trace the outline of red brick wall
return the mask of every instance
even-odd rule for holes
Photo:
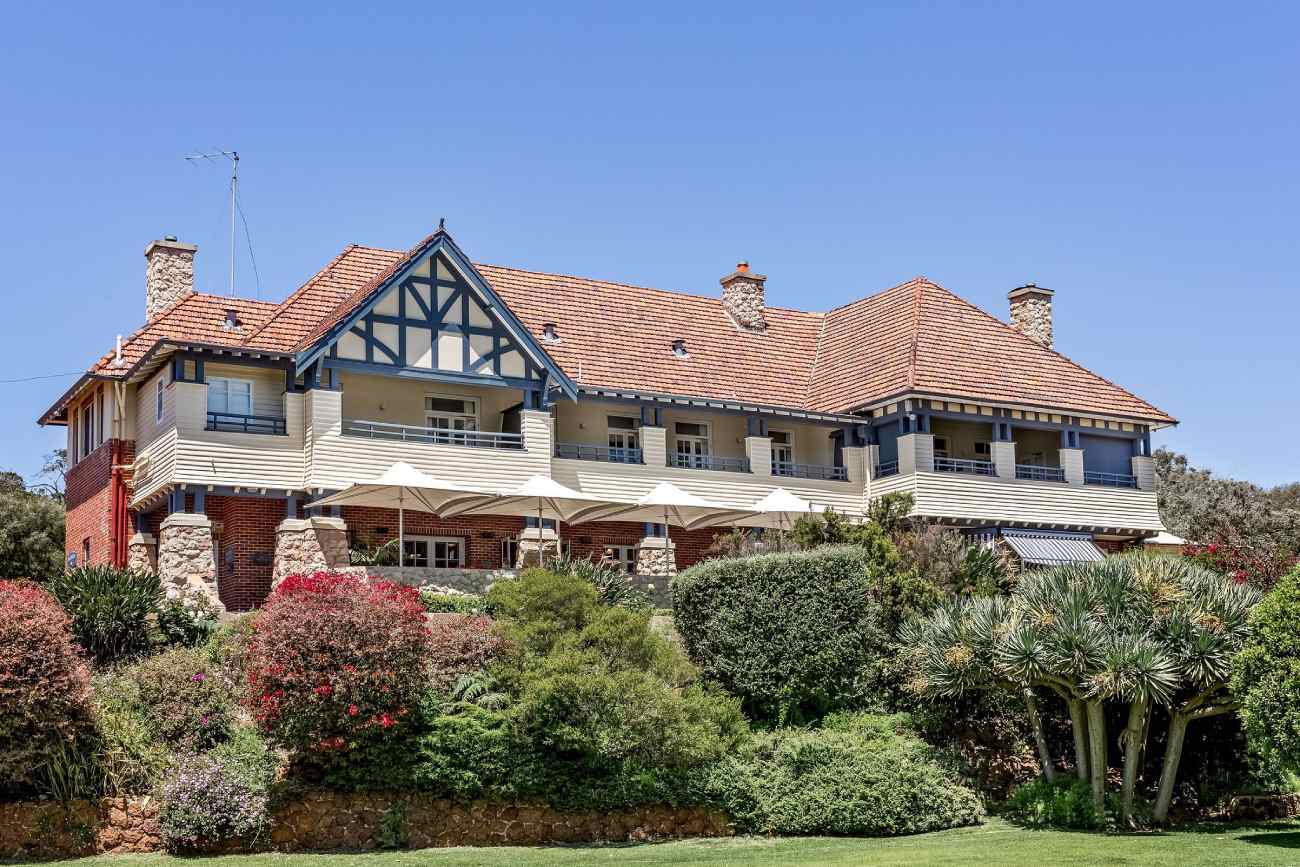
[[[258,606],[270,592],[276,528],[285,516],[284,500],[274,498],[210,496],[205,498],[205,512],[214,523],[220,522],[220,532],[217,543],[218,588],[222,603],[231,611],[246,611]]]
[[[65,502],[65,554],[77,553],[78,565],[111,564],[111,477],[113,440],[106,440],[103,444],[67,471]],[[120,441],[122,445],[121,463],[128,464],[132,461],[134,443],[130,441]],[[90,560],[86,561],[83,552],[86,539],[90,539]]]

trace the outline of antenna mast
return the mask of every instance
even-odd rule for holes
[[[223,158],[230,160],[232,171],[230,182],[230,235],[229,258],[229,293],[231,297],[235,297],[236,251],[236,223],[238,172],[239,155],[236,151],[219,150],[209,153],[199,153],[188,155],[184,158],[193,164],[198,160],[215,160]]]

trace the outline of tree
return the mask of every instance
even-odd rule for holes
[[[1242,703],[1241,713],[1251,745],[1262,754],[1277,757],[1292,771],[1300,771],[1300,669],[1300,567],[1287,574],[1251,615],[1252,632],[1243,651],[1235,660],[1232,687],[1233,693]]]
[[[1232,661],[1248,635],[1247,616],[1260,594],[1185,559],[1137,553],[1026,574],[1009,598],[955,599],[927,618],[910,624],[901,636],[916,668],[912,688],[921,694],[956,695],[972,689],[1003,688],[1024,695],[1046,776],[1051,763],[1030,689],[1047,689],[1065,701],[1072,722],[1078,777],[1089,780],[1097,809],[1104,807],[1107,762],[1106,703],[1119,701],[1128,704],[1128,721],[1118,741],[1125,760],[1120,811],[1130,821],[1141,755],[1147,742],[1152,707],[1169,706],[1171,719],[1154,814],[1157,823],[1167,819],[1187,727],[1193,721],[1235,710],[1227,690]]]
[[[17,578],[44,578],[62,572],[64,556],[64,516],[62,503],[25,491],[0,491],[0,579]]]

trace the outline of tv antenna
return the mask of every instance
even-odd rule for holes
[[[213,161],[224,159],[229,160],[231,165],[230,194],[230,236],[229,259],[229,293],[231,297],[235,297],[236,241],[236,221],[239,153],[232,150],[219,150],[208,153],[198,153],[187,155],[185,159],[197,167],[198,160]]]

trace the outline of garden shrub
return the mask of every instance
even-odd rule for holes
[[[164,601],[159,576],[153,572],[119,569],[107,566],[87,566],[61,573],[50,579],[46,585],[71,617],[76,640],[95,662],[102,665],[142,655],[148,652],[156,638],[155,622],[158,610]]]
[[[151,734],[168,745],[190,751],[201,751],[227,739],[233,724],[234,704],[224,682],[212,673],[208,658],[201,650],[178,648],[144,660],[122,673],[133,682],[140,715]]]
[[[253,634],[256,612],[250,612],[226,620],[218,625],[209,638],[203,649],[211,671],[225,682],[232,694],[237,694],[247,685],[243,670],[245,653]]]
[[[597,591],[599,600],[603,605],[624,607],[633,610],[649,610],[653,607],[650,595],[633,586],[632,577],[618,565],[589,558],[566,556],[547,563],[547,570],[557,574],[578,577],[592,585]]]
[[[1105,825],[1106,815],[1096,809],[1089,783],[1075,778],[1063,778],[1053,782],[1038,779],[1017,787],[1003,806],[1003,813],[1013,821],[1033,827],[1093,830]]]
[[[128,668],[99,674],[93,682],[97,722],[97,757],[104,794],[112,796],[131,795],[153,791],[162,778],[171,758],[170,750],[157,737],[147,718],[140,699],[138,686]]]
[[[871,547],[831,546],[805,552],[711,561],[691,567],[673,580],[675,623],[691,659],[710,677],[743,700],[746,712],[761,719],[783,721],[815,718],[834,709],[865,704],[876,698],[889,650],[889,628],[911,608],[915,576],[900,576],[894,546],[880,536]]]
[[[270,826],[269,799],[266,782],[249,778],[242,767],[216,754],[198,754],[179,758],[162,786],[159,814],[159,824],[165,846],[172,852],[190,852],[207,850],[233,839],[255,840]]]
[[[430,654],[432,685],[444,689],[451,687],[461,675],[483,668],[496,655],[503,641],[496,631],[490,618],[479,615],[437,614],[430,617]]]
[[[486,613],[486,601],[482,595],[445,592],[424,588],[420,592],[420,599],[428,613],[451,613],[469,615],[480,615]]]
[[[1293,771],[1300,771],[1300,677],[1300,567],[1286,574],[1250,614],[1251,635],[1235,662],[1232,686],[1233,693],[1242,704],[1241,715],[1252,746],[1265,756],[1279,762]]]
[[[156,623],[159,641],[163,646],[186,647],[197,647],[207,643],[218,627],[219,617],[217,609],[204,594],[190,593],[167,599],[160,604],[156,614]]]
[[[785,835],[879,836],[920,833],[979,823],[984,813],[976,793],[956,782],[934,761],[930,749],[903,729],[905,718],[853,714],[828,718],[820,729],[787,728],[756,736],[748,753],[731,757],[716,765],[708,784],[716,803],[733,817],[741,831]]]
[[[30,787],[37,779],[43,766],[84,741],[93,732],[93,711],[90,674],[72,638],[70,619],[53,596],[37,585],[25,582],[0,581],[0,790],[21,791]]]
[[[286,748],[299,763],[335,768],[362,760],[376,747],[400,741],[412,710],[427,686],[431,642],[418,592],[411,588],[349,575],[318,573],[308,576],[291,576],[282,582],[257,616],[243,660],[247,680],[246,703],[261,729],[273,743]]]
[[[564,636],[585,627],[599,609],[599,595],[594,586],[580,579],[539,569],[524,570],[518,579],[499,581],[493,584],[486,596],[489,605],[501,624],[502,634],[515,649],[524,653],[544,655]]]

